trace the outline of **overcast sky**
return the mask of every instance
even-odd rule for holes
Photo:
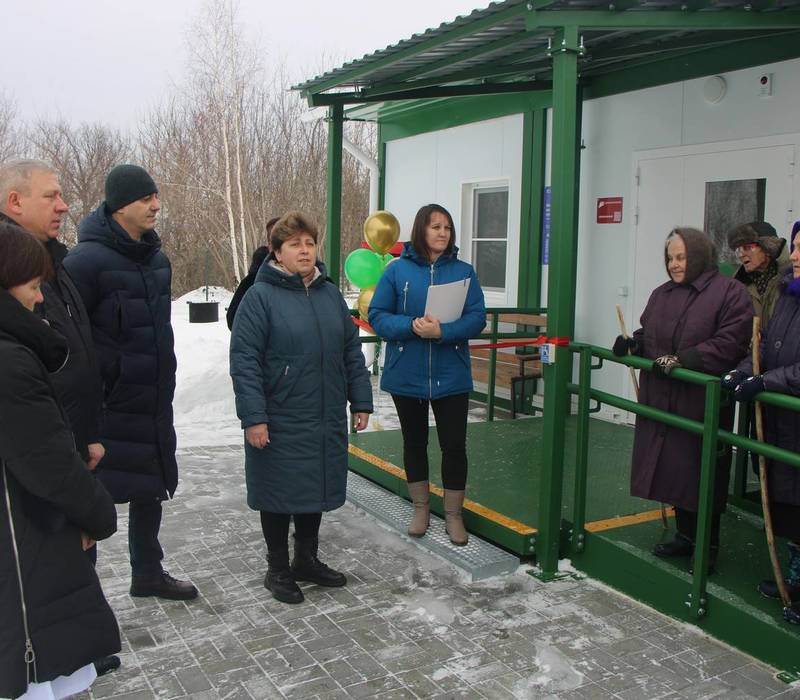
[[[28,0],[15,4],[13,15],[6,13],[0,46],[0,92],[13,99],[22,118],[63,116],[73,122],[98,121],[123,128],[134,127],[138,116],[163,98],[181,79],[186,64],[185,39],[190,21],[200,13],[204,0],[68,0]],[[266,67],[284,62],[295,80],[316,76],[322,66],[330,67],[361,56],[488,4],[486,0],[239,0],[239,14],[248,37],[260,45]]]

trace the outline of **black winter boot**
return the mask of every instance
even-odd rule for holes
[[[788,608],[784,608],[783,614],[785,620],[791,624],[800,625],[800,607],[798,604],[794,604]]]
[[[294,556],[291,567],[295,580],[311,582],[324,587],[338,587],[345,586],[347,582],[345,575],[332,569],[318,559],[318,537],[299,539],[295,533]]]
[[[276,551],[269,551],[267,555],[268,569],[264,582],[264,587],[271,592],[274,598],[279,601],[290,604],[295,604],[303,602],[304,596],[296,581],[289,565],[288,548]]]
[[[800,546],[794,542],[790,541],[787,544],[790,556],[789,561],[788,573],[785,579],[786,586],[789,597],[792,602],[800,602]],[[772,579],[760,581],[757,588],[760,594],[765,597],[773,599],[780,599],[780,595],[777,583]],[[797,611],[792,614],[798,615]]]
[[[691,556],[694,550],[694,544],[689,538],[679,532],[677,532],[673,540],[668,542],[658,543],[653,547],[653,555],[664,558],[668,557]]]

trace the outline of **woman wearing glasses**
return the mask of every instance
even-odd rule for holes
[[[780,296],[780,271],[790,264],[790,251],[785,240],[779,237],[773,226],[765,222],[752,222],[738,226],[730,231],[727,236],[730,249],[734,251],[741,264],[735,275],[735,279],[739,280],[747,287],[754,305],[755,315],[760,317],[762,327],[765,327]]]

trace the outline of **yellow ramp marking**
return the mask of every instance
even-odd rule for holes
[[[537,529],[501,514],[476,502],[465,498],[464,507],[474,513],[492,521],[522,535],[531,535],[536,533]],[[406,480],[404,470],[385,460],[354,445],[350,444],[349,449],[350,454],[385,471],[402,480]],[[430,491],[439,496],[443,496],[443,490],[431,484]]]
[[[624,516],[620,516],[608,519],[590,522],[585,524],[585,529],[590,532],[597,532],[633,525],[661,519],[661,509],[657,509],[636,514]],[[674,508],[668,507],[666,511],[668,517],[674,517]]]

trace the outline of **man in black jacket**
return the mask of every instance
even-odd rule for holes
[[[77,450],[90,470],[94,470],[106,452],[99,439],[99,425],[102,413],[102,394],[89,317],[76,287],[62,264],[69,249],[57,240],[63,219],[68,211],[56,173],[47,163],[35,160],[17,160],[0,165],[0,219],[21,227],[42,243],[49,253],[54,271],[52,281],[42,283],[43,303],[36,310],[50,326],[66,339],[69,352],[67,361],[62,370],[49,376],[59,400],[68,417]],[[111,656],[96,661],[98,676],[120,667],[119,657]],[[97,551],[95,545],[86,552],[95,563]]]
[[[66,338],[69,346],[69,359],[63,370],[52,377],[60,401],[67,413],[79,452],[93,471],[104,454],[104,449],[99,440],[99,425],[102,409],[102,396],[89,319],[79,293],[62,264],[69,249],[57,239],[63,219],[69,206],[64,202],[57,175],[45,162],[30,160],[17,160],[0,166],[0,219],[20,226],[44,244],[50,255],[55,274],[53,280],[42,285],[44,302],[38,310],[48,324]]]
[[[128,164],[114,167],[105,180],[105,201],[79,224],[78,243],[63,262],[82,298],[89,315],[102,378],[104,411],[101,436],[107,453],[97,475],[118,503],[129,503],[128,531],[132,578],[130,595],[186,600],[196,598],[199,593],[193,584],[173,578],[161,566],[164,554],[159,541],[163,501],[173,497],[179,481],[172,404],[175,386],[176,363],[171,316],[171,266],[154,228],[160,207],[157,185],[142,167]]]

